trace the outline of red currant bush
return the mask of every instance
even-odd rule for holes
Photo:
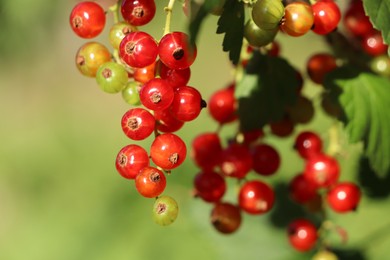
[[[263,144],[256,145],[252,150],[253,166],[253,170],[257,173],[261,175],[265,175],[266,176],[274,174],[278,169],[280,164],[280,157],[278,152],[271,146],[263,143]]]
[[[341,13],[339,8],[336,2],[330,1],[318,1],[312,5],[313,12],[314,16],[314,20],[313,31],[318,34],[322,35],[327,34],[331,32],[336,29],[341,19]]]
[[[350,182],[341,182],[332,187],[328,192],[326,198],[329,206],[336,212],[341,213],[345,213],[355,211],[360,201],[361,196],[361,192],[359,187],[355,184]]]
[[[141,108],[133,108],[126,112],[123,116],[121,121],[122,129],[126,136],[133,140],[142,140],[150,136],[154,130],[155,126],[155,119],[153,115],[145,109]]]
[[[146,24],[150,22],[154,17],[156,12],[156,8],[155,1],[153,0],[123,0],[122,3],[121,8],[121,12],[124,19],[130,24],[136,26],[141,26]]]
[[[321,138],[315,133],[311,131],[304,131],[300,133],[299,133],[295,140],[294,148],[298,151],[299,155],[305,159],[307,159],[313,156],[315,156],[321,153],[322,153],[322,148],[323,144]]]
[[[140,171],[137,175],[135,179],[135,186],[138,192],[143,196],[149,198],[157,197],[158,196],[165,190],[166,184],[166,178],[163,172],[158,169],[154,167],[145,167],[142,169]]]
[[[329,187],[337,182],[339,177],[340,172],[339,165],[336,159],[333,158],[324,154],[320,154],[310,158],[306,161],[306,165],[304,173],[305,178],[319,188],[324,188]]]
[[[121,176],[128,179],[135,179],[140,170],[148,166],[149,166],[149,157],[145,149],[140,146],[134,144],[130,144],[122,148],[117,155],[115,164],[117,169]]]
[[[103,30],[106,22],[106,18],[105,13],[102,7],[98,4],[94,2],[90,1],[85,1],[79,3],[75,6],[71,12],[70,17],[70,23],[71,27],[75,33],[79,36],[83,38],[93,38],[100,34]]]
[[[186,157],[187,151],[186,146],[182,139],[176,135],[171,133],[166,133],[160,135],[156,137],[151,146],[150,153],[151,159],[157,166],[167,170],[173,169],[177,167],[183,163]]]
[[[167,81],[159,78],[154,78],[146,83],[142,86],[139,93],[140,95],[140,99],[142,103],[146,108],[157,111],[158,110],[164,110],[171,106],[174,98],[174,92],[173,88],[169,85]]]
[[[293,248],[297,250],[302,252],[311,250],[316,244],[318,239],[317,228],[313,223],[308,220],[304,219],[297,219],[290,223],[288,227],[288,237],[289,241]]]
[[[259,214],[263,214],[271,210],[274,204],[275,197],[274,192],[271,187],[267,184],[261,181],[255,180],[251,181],[248,181],[244,183],[240,189],[238,197],[239,205],[240,208],[247,213],[255,215]]]
[[[208,104],[209,111],[212,118],[221,124],[228,123],[233,121],[237,118],[236,111],[236,100],[234,96],[234,85],[229,85],[228,87],[221,90],[216,91],[210,98]]]

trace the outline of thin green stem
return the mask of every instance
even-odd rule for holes
[[[118,23],[119,21],[119,2],[121,1],[118,1],[118,2],[110,7],[109,6],[109,11],[112,12],[114,20],[114,23]]]
[[[166,13],[166,18],[164,30],[164,35],[168,34],[170,31],[171,22],[172,16],[173,7],[175,2],[175,0],[169,0],[168,6],[165,7],[164,10]]]

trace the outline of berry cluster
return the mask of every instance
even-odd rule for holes
[[[121,93],[124,100],[129,104],[133,106],[143,105],[143,107],[133,107],[124,114],[121,121],[122,130],[127,137],[134,141],[144,140],[153,134],[154,138],[149,153],[142,147],[136,144],[128,144],[119,151],[116,158],[116,168],[123,178],[134,180],[136,190],[145,198],[157,198],[153,211],[154,217],[157,223],[163,225],[171,224],[176,218],[178,211],[177,203],[173,198],[166,196],[159,196],[164,192],[167,182],[165,175],[182,164],[186,157],[187,153],[186,145],[180,137],[173,133],[180,129],[184,124],[197,118],[201,111],[206,105],[197,89],[187,85],[191,74],[190,67],[195,60],[197,53],[196,45],[190,43],[187,34],[179,31],[169,32],[170,17],[174,0],[170,1],[165,10],[167,14],[167,24],[162,38],[158,41],[148,33],[138,28],[153,21],[156,11],[155,2],[150,0],[124,0],[117,3],[110,8],[114,15],[115,20],[109,32],[109,41],[113,50],[113,54],[102,44],[95,42],[88,42],[79,49],[76,56],[76,64],[81,73],[86,76],[95,77],[98,84],[102,90],[108,93]],[[73,9],[70,16],[70,24],[74,32],[79,36],[86,39],[94,38],[103,31],[106,21],[106,13],[100,5],[94,2],[84,1],[76,5]],[[124,21],[119,21],[119,4],[121,15]]]
[[[333,211],[337,213],[346,213],[357,210],[361,195],[360,189],[356,184],[347,181],[339,182],[340,170],[338,162],[333,156],[327,155],[322,151],[323,147],[322,140],[316,133],[309,131],[303,131],[296,137],[294,146],[299,155],[305,160],[305,167],[302,173],[295,175],[291,180],[289,184],[289,191],[292,200],[301,205],[308,205],[314,201],[321,203],[321,210],[324,210],[322,203],[323,202]],[[313,248],[319,240],[319,234],[316,227],[311,221],[304,219],[299,219],[294,221],[289,225],[288,230],[289,241],[294,248],[300,251],[307,251]],[[299,232],[304,229],[307,232]]]

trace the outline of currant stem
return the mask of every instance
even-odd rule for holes
[[[341,146],[339,142],[339,134],[338,123],[339,122],[335,121],[329,130],[329,138],[330,140],[329,145],[327,150],[327,154],[333,157],[339,154],[340,154],[341,148]]]
[[[114,21],[114,23],[118,23],[119,21],[119,2],[121,1],[118,1],[118,2],[110,7],[109,6],[109,11],[112,12]]]
[[[164,8],[164,10],[166,13],[166,18],[164,30],[164,35],[168,34],[170,32],[170,28],[172,16],[172,12],[175,1],[176,0],[169,0],[168,6]]]

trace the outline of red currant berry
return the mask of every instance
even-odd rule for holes
[[[156,12],[156,8],[155,1],[153,0],[123,0],[122,2],[121,9],[122,17],[130,24],[136,26],[141,26],[146,24],[150,22],[154,17]]]
[[[240,189],[238,199],[239,203],[239,207],[246,212],[250,214],[262,214],[267,212],[273,208],[275,197],[274,192],[269,185],[263,182],[256,180],[252,181],[246,181]]]
[[[264,136],[264,131],[261,129],[256,129],[254,130],[242,132],[242,143],[246,145],[250,145],[250,144],[255,142],[259,139],[263,138]]]
[[[333,158],[324,154],[319,154],[308,159],[306,163],[304,174],[305,178],[319,188],[326,188],[336,183],[338,180],[340,172],[339,165],[336,159]]]
[[[143,85],[140,90],[140,98],[143,105],[147,108],[153,110],[164,110],[168,108],[171,104],[173,100],[174,96],[174,91],[172,87],[165,80],[158,78],[154,78]]]
[[[327,74],[337,68],[336,58],[333,55],[325,53],[319,53],[311,56],[307,62],[306,66],[308,75],[312,81],[318,84],[322,84],[326,75]]]
[[[226,189],[226,183],[224,178],[219,174],[213,171],[207,171],[207,170],[199,173],[195,176],[194,181],[194,186],[197,197],[198,195],[202,199],[207,202],[219,202],[225,193]]]
[[[364,51],[368,54],[372,56],[379,56],[387,53],[388,45],[384,44],[383,38],[380,32],[376,31],[376,32],[369,34],[365,35],[362,40],[362,47]]]
[[[152,36],[146,33],[141,31],[131,32],[124,37],[121,42],[119,48],[119,55],[122,60],[127,64],[132,67],[137,68],[142,68],[150,65],[155,62],[158,54],[158,47],[156,42]]]
[[[155,119],[151,113],[146,110],[142,108],[134,108],[127,111],[123,116],[121,121],[122,129],[126,136],[133,140],[142,140],[150,136],[154,130],[155,126]]]
[[[184,124],[184,122],[178,120],[174,117],[169,109],[165,109],[167,110],[158,110],[154,112],[154,115],[157,122],[157,130],[163,132],[167,133],[168,132],[175,132],[182,128]]]
[[[249,148],[246,146],[233,143],[226,149],[222,152],[221,157],[220,167],[221,171],[225,176],[237,178],[243,178],[249,173],[252,168],[253,162],[251,154]]]
[[[317,242],[318,238],[317,229],[315,225],[311,222],[305,219],[297,219],[290,223],[287,230],[288,234],[288,238],[291,245],[297,250],[302,252],[311,250]]]
[[[125,22],[118,22],[111,27],[109,34],[109,40],[111,45],[114,49],[118,50],[121,42],[125,36],[131,32],[136,31],[136,28],[132,26]]]
[[[284,118],[279,121],[273,122],[269,124],[272,134],[273,134],[279,137],[286,137],[290,136],[293,132],[295,128],[295,126],[291,119],[286,115]]]
[[[72,10],[70,16],[70,24],[73,31],[79,36],[83,38],[93,38],[100,34],[103,30],[106,22],[106,18],[105,13],[102,7],[98,4],[94,2],[90,1],[85,1],[77,4]]]
[[[366,35],[372,32],[373,31],[373,27],[370,21],[368,16],[365,15],[365,12],[363,6],[363,2],[361,1],[351,1],[351,3],[346,12],[343,18],[343,22],[346,28],[352,35],[357,36],[357,37]]]
[[[230,203],[224,202],[216,203],[214,207],[211,212],[211,222],[215,229],[219,232],[225,234],[229,234],[233,233],[238,230],[241,224],[242,218],[240,208]]]
[[[278,169],[280,165],[280,157],[278,152],[272,146],[265,144],[259,144],[252,148],[253,169],[257,174],[268,176],[274,174]]]
[[[188,35],[182,32],[173,32],[167,34],[163,36],[159,43],[158,48],[158,53],[161,61],[167,66],[172,69],[185,69],[191,66],[195,60],[197,53],[197,49],[195,45],[190,45]]]
[[[301,157],[307,159],[311,157],[319,154],[322,153],[322,141],[320,137],[315,133],[310,131],[306,131],[302,132],[296,137],[294,147],[297,150]]]
[[[132,144],[124,147],[120,150],[116,158],[116,168],[120,174],[125,178],[130,179],[134,179],[141,169],[145,168],[145,167],[149,166],[149,157],[145,149],[137,145]]]
[[[160,135],[156,137],[151,146],[150,155],[153,162],[158,166],[164,169],[168,170],[173,169],[177,167],[183,163],[186,157],[187,152],[185,143],[183,142],[181,138],[174,134],[170,133],[166,133]]]
[[[221,142],[219,136],[215,133],[203,133],[194,138],[192,142],[192,147],[191,156],[195,162],[200,168],[205,169],[211,169],[218,165],[220,161],[222,150]]]
[[[111,55],[108,49],[103,45],[99,43],[95,42],[89,42],[81,46],[78,51],[75,58],[75,62],[78,69],[83,75],[90,77],[95,77],[98,69],[102,65],[107,62],[111,61]]]
[[[294,201],[301,204],[306,203],[312,200],[316,197],[317,193],[317,187],[306,179],[303,174],[298,174],[290,181],[289,186],[289,193],[293,201]]]
[[[168,196],[162,196],[157,198],[154,204],[152,214],[153,212],[153,218],[156,223],[162,226],[166,226],[172,224],[177,218],[179,209],[177,203],[172,197]]]
[[[134,70],[133,77],[135,81],[142,83],[146,83],[151,80],[155,78],[155,70],[156,64],[155,62],[143,68],[135,68]]]
[[[186,86],[190,79],[191,73],[191,69],[189,68],[178,70],[172,69],[168,67],[163,63],[161,61],[160,65],[160,69],[159,73],[161,78],[166,80],[173,88],[184,86]]]
[[[357,207],[360,201],[361,195],[360,188],[356,184],[348,182],[343,182],[337,184],[328,191],[327,196],[327,201],[330,207],[336,212],[341,213],[345,213],[356,210]]]
[[[196,119],[200,113],[202,108],[202,99],[201,95],[198,90],[192,87],[188,86],[184,86],[176,88],[174,96],[173,101],[170,107],[171,112],[174,117],[181,121],[187,122]]]
[[[234,94],[234,84],[232,84],[226,88],[216,91],[210,98],[208,103],[209,111],[214,120],[215,120],[221,124],[228,123],[233,121],[237,118],[236,111],[236,100]]]
[[[280,26],[283,31],[289,35],[296,37],[301,36],[305,34],[310,30],[313,25],[314,21],[314,17],[312,7],[308,4],[304,2],[294,2],[285,6],[285,12],[284,17]]]
[[[158,169],[154,167],[144,167],[138,174],[135,179],[135,185],[138,192],[143,196],[149,198],[157,197],[158,196],[165,190],[166,184],[166,178],[163,172]]]
[[[312,5],[313,12],[314,16],[314,27],[312,30],[316,33],[322,35],[328,34],[336,29],[339,23],[341,18],[341,14],[340,10],[338,6],[335,2],[331,1],[318,1]]]

